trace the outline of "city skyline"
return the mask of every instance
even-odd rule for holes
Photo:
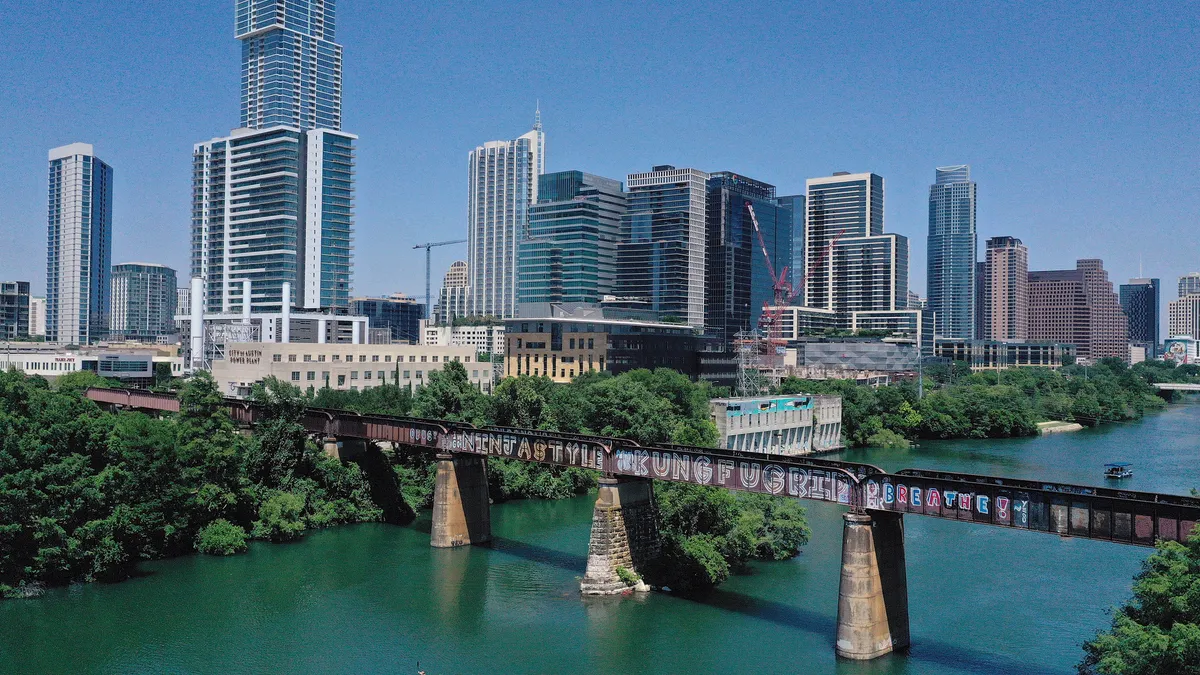
[[[904,136],[906,122],[875,120],[841,142],[818,145],[796,162],[771,164],[782,139],[780,151],[837,127],[837,122],[811,109],[784,124],[779,104],[737,121],[703,107],[688,121],[655,126],[653,112],[664,104],[638,104],[627,111],[610,101],[589,109],[566,87],[542,78],[476,104],[454,94],[430,98],[426,104],[388,108],[378,104],[409,76],[425,82],[416,72],[428,57],[376,88],[369,77],[387,61],[370,26],[396,17],[385,7],[356,3],[339,7],[338,38],[356,53],[344,77],[352,93],[346,109],[347,127],[379,137],[382,123],[427,135],[431,115],[440,116],[437,155],[420,143],[398,158],[395,134],[360,160],[356,238],[381,244],[356,251],[354,293],[375,295],[400,290],[419,295],[421,268],[418,253],[401,250],[430,229],[457,236],[463,231],[461,154],[484,138],[504,137],[506,129],[522,127],[539,95],[556,149],[548,170],[576,169],[617,177],[651,164],[667,162],[708,171],[727,168],[773,182],[782,194],[800,192],[805,179],[839,170],[875,172],[888,180],[887,230],[912,238],[911,287],[925,291],[923,237],[928,169],[954,162],[970,163],[980,188],[979,236],[1017,235],[1030,246],[1030,268],[1066,268],[1076,257],[1101,257],[1116,280],[1136,277],[1136,256],[1146,260],[1146,275],[1170,279],[1195,270],[1195,249],[1159,244],[1171,230],[1182,231],[1194,210],[1195,196],[1180,192],[1169,213],[1156,203],[1168,201],[1173,187],[1151,181],[1126,200],[1113,198],[1119,175],[1134,173],[1118,154],[1122,143],[1104,144],[1096,132],[1067,134],[1076,146],[1092,138],[1087,151],[1035,162],[1012,142],[1032,120],[1001,116],[1015,126],[997,146],[979,142],[959,123],[946,125],[927,149],[895,148],[887,138]],[[196,72],[175,72],[175,79],[196,78],[205,100],[142,139],[140,126],[67,114],[52,127],[27,107],[39,100],[76,94],[51,90],[3,103],[12,118],[31,118],[33,134],[23,134],[0,166],[0,187],[14,197],[0,208],[0,233],[13,242],[0,255],[6,277],[31,279],[36,295],[44,292],[45,277],[18,252],[38,243],[27,231],[41,209],[27,206],[44,192],[43,178],[24,145],[34,139],[41,149],[79,140],[95,143],[119,166],[114,222],[114,254],[121,259],[149,259],[186,270],[187,174],[186,144],[229,127],[240,104],[238,78],[228,78],[228,65],[239,62],[225,2],[184,11],[200,44]],[[115,98],[152,106],[164,95],[126,79],[118,80]],[[197,45],[187,40],[127,71],[153,79],[165,56]],[[729,125],[764,137],[732,146],[709,129]],[[152,29],[167,19],[151,12],[130,40],[138,44],[159,43]],[[91,17],[85,9],[66,23],[99,19],[81,34],[85,45],[112,17]],[[990,60],[988,74],[1007,83],[1032,77],[1026,69],[1007,74]],[[452,248],[435,252],[435,277],[464,252]],[[671,17],[685,28],[682,39],[703,39],[701,27],[681,17]],[[1122,78],[1088,70],[1084,79],[1110,85]],[[464,45],[443,69],[468,67]],[[924,56],[901,51],[902,75]],[[404,170],[417,157],[425,168],[416,182]],[[1156,196],[1149,212],[1119,206]],[[1148,107],[1121,101],[1126,115],[1148,114]],[[202,122],[203,130],[167,134],[167,129]],[[1176,90],[1185,102],[1196,88],[1186,81]],[[1156,154],[1149,148],[1134,153],[1144,165]],[[17,64],[35,74],[42,65],[30,61]],[[428,192],[431,181],[438,187],[427,199],[413,190]],[[634,92],[649,91],[652,81],[636,85]],[[960,107],[980,94],[950,101]],[[1052,21],[1044,37],[1064,27]],[[795,69],[796,62],[782,62],[781,70]],[[889,89],[876,78],[863,83]],[[1002,23],[1013,20],[991,15],[988,19]],[[23,8],[32,21],[38,9]],[[1114,159],[1106,167],[1096,154]],[[971,41],[963,35],[951,35],[953,41]],[[683,130],[695,140],[680,142]],[[682,82],[668,90],[680,94]],[[488,73],[499,65],[479,66]]]

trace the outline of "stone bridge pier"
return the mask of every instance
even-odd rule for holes
[[[485,458],[479,455],[438,453],[431,532],[431,546],[437,548],[448,548],[488,542],[491,538],[489,496]]]
[[[651,480],[636,478],[600,478],[597,501],[594,508],[586,572],[581,584],[581,592],[585,595],[606,595],[624,592],[630,588],[618,575],[617,568],[622,567],[639,576],[647,563],[657,556],[660,546]]]
[[[836,637],[836,652],[838,656],[858,660],[872,659],[909,647],[909,627],[902,513],[869,510],[865,513],[850,512],[844,515],[843,544]]]

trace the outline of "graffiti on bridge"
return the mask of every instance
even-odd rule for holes
[[[647,478],[712,486],[743,491],[819,500],[850,505],[853,495],[852,478],[843,471],[831,468],[756,461],[682,449],[660,451],[640,448],[618,447],[612,450],[601,443],[539,436],[509,431],[475,431],[455,430],[449,434],[443,448],[450,452],[461,452],[592,469],[611,474]]]

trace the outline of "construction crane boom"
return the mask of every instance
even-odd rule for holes
[[[432,315],[431,294],[431,280],[430,276],[431,258],[431,248],[463,243],[467,243],[467,239],[460,239],[458,240],[450,240],[420,244],[413,246],[413,249],[419,249],[424,248],[426,252],[425,271],[426,282],[425,287],[426,311],[430,317]]]

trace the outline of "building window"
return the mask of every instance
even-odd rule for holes
[[[364,374],[364,379],[368,380],[372,379],[372,371],[368,370],[363,372],[363,376]]]
[[[306,377],[307,381],[315,381],[316,377],[316,375],[315,371],[309,371],[306,373]]]
[[[569,341],[569,348],[571,349],[575,349],[575,338],[570,338]]]
[[[282,355],[280,354],[274,354],[272,357],[273,362],[281,362],[282,360]]]
[[[354,359],[353,355],[349,354],[347,354],[345,360],[348,364],[354,361]]]
[[[588,338],[588,349],[594,349],[594,338]]]
[[[386,372],[384,371],[377,371],[377,373],[378,379],[382,381],[386,381]]]
[[[359,362],[366,362],[366,355],[360,355],[359,358]]]
[[[392,360],[392,356],[390,355],[386,355],[385,358],[385,362],[389,362],[389,364]]]
[[[379,355],[372,355],[372,359],[371,357],[372,362],[379,362]]]
[[[306,362],[312,362],[310,361],[312,360],[311,355],[307,354],[304,355],[303,356],[303,361]]]
[[[479,376],[479,371],[477,370],[473,370],[472,373],[472,377],[474,378],[478,378]]]
[[[345,375],[339,375],[338,374],[337,379],[338,386],[343,386],[345,385],[346,377]]]
[[[329,371],[322,371],[321,376],[321,380],[327,387],[329,380],[330,375]]]
[[[291,374],[291,380],[294,381],[300,381],[300,371],[292,371]]]
[[[425,362],[427,362],[427,357],[426,355],[422,355],[420,358],[420,361],[424,363]]]
[[[288,362],[296,362],[297,359],[295,354],[289,354],[288,357]]]
[[[403,379],[407,380],[410,379],[411,373],[411,371],[406,370],[404,371],[403,372]]]
[[[423,371],[421,370],[417,370],[416,373],[416,378],[418,379],[422,379],[423,377]]]
[[[332,361],[336,362],[340,362],[341,358],[341,356],[337,354],[333,354],[335,355],[332,355]]]
[[[359,377],[359,372],[357,371],[351,371],[350,375],[350,379],[353,380],[357,380]]]
[[[326,360],[326,355],[322,354],[318,356],[317,361],[320,362],[325,362]]]

